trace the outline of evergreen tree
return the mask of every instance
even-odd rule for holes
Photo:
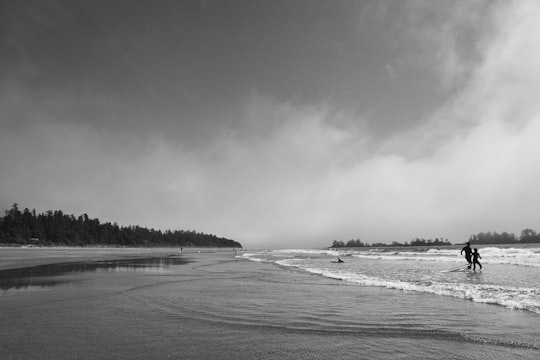
[[[98,219],[90,219],[87,214],[77,216],[64,214],[61,210],[49,211],[37,215],[35,209],[31,211],[26,208],[21,212],[15,202],[11,209],[5,211],[5,216],[0,218],[0,244],[9,244],[20,245],[27,244],[75,246],[105,245],[112,246],[169,246],[226,247],[243,247],[238,242],[211,234],[198,233],[184,230],[173,231],[167,230],[164,234],[159,230],[143,228],[138,226],[121,227],[116,223],[100,223]]]

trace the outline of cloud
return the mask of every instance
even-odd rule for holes
[[[197,230],[234,238],[248,246],[299,247],[326,246],[333,240],[361,239],[368,242],[407,241],[414,237],[444,237],[453,242],[463,242],[470,234],[482,231],[519,231],[525,227],[538,228],[540,168],[538,164],[540,124],[540,108],[534,96],[540,92],[540,50],[533,46],[540,37],[539,6],[535,1],[518,1],[494,12],[496,33],[491,34],[482,49],[482,61],[475,66],[463,87],[430,116],[427,123],[385,139],[375,138],[361,125],[371,119],[334,107],[332,103],[306,104],[279,101],[260,94],[249,95],[227,126],[221,125],[219,135],[200,139],[205,146],[187,147],[172,136],[163,137],[156,133],[141,133],[135,129],[111,128],[69,121],[70,112],[61,114],[39,101],[22,108],[19,102],[29,89],[18,90],[10,101],[18,116],[31,118],[24,125],[10,126],[4,109],[0,130],[0,166],[3,170],[0,203],[7,207],[13,202],[40,210],[58,209],[77,214],[84,212],[103,220],[161,228]]]
[[[536,201],[540,195],[535,188],[540,176],[535,155],[540,153],[540,146],[535,139],[539,126],[538,106],[532,94],[538,93],[540,83],[535,65],[540,57],[540,53],[531,46],[531,39],[540,39],[539,28],[535,21],[539,9],[534,2],[519,2],[507,8],[496,9],[496,24],[500,31],[491,35],[489,46],[485,45],[482,62],[475,68],[463,90],[448,100],[446,104],[434,113],[429,123],[393,137],[381,143],[374,143],[368,134],[335,125],[331,106],[296,106],[289,104],[262,104],[255,98],[249,112],[254,122],[280,124],[255,144],[246,145],[240,138],[232,138],[225,148],[235,150],[224,159],[223,172],[238,170],[243,176],[234,180],[239,184],[242,212],[246,214],[245,223],[236,223],[232,229],[251,228],[250,237],[267,241],[291,241],[302,238],[315,241],[337,237],[345,238],[357,236],[375,241],[403,241],[415,236],[446,236],[457,243],[477,231],[518,231],[525,227],[535,227]],[[341,124],[359,120],[348,114],[342,115]],[[239,164],[249,164],[249,169],[242,168]]]
[[[396,75],[394,67],[391,64],[387,64],[386,67],[387,73],[388,71],[388,75],[391,79],[395,79]]]
[[[484,36],[490,35],[491,18],[492,14],[498,7],[500,3],[486,0],[472,1],[455,1],[451,2],[423,0],[415,0],[403,2],[369,2],[363,9],[360,15],[360,31],[365,31],[374,26],[380,27],[385,46],[389,46],[396,51],[397,55],[393,62],[401,68],[406,68],[415,72],[416,77],[422,76],[435,75],[442,91],[447,92],[461,87],[479,59],[479,51],[478,46],[484,42]]]

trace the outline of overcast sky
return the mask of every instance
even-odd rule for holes
[[[358,238],[365,242],[404,242],[416,238],[445,238],[454,243],[464,242],[472,234],[490,231],[519,233],[527,227],[540,231],[540,17],[539,1],[421,1],[213,0],[199,1],[26,1],[0,0],[0,208],[9,209],[13,203],[39,211],[57,210],[123,224],[156,228],[194,230],[235,239],[247,247],[319,247]]]

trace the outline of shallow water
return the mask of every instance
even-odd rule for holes
[[[481,249],[483,268],[475,271],[466,269],[467,264],[460,254],[459,248],[428,249],[422,248],[403,248],[397,251],[382,251],[377,249],[305,250],[282,250],[247,253],[243,257],[256,261],[264,261],[288,268],[292,268],[330,278],[340,279],[351,283],[446,296],[450,296],[482,303],[495,304],[515,309],[521,309],[540,314],[540,247],[530,246],[515,248],[486,247]],[[337,256],[347,260],[343,263],[335,263]]]
[[[165,273],[172,265],[179,265],[187,262],[186,260],[178,257],[169,257],[167,258],[156,258],[124,260],[116,260],[89,262],[83,262],[52,264],[41,265],[29,267],[4,270],[0,271],[0,290],[3,290],[2,296],[8,296],[18,291],[36,291],[72,281],[77,282],[82,282],[88,273],[133,272],[138,272],[146,274],[151,273]]]
[[[229,255],[204,255],[193,254],[158,260],[126,262],[93,265],[87,270],[81,267],[74,271],[56,270],[10,277],[40,282],[25,286],[14,286],[0,291],[0,326],[2,333],[0,341],[0,359],[29,359],[34,358],[57,359],[147,359],[151,358],[194,359],[363,359],[433,359],[536,359],[540,356],[539,343],[540,315],[529,311],[511,310],[502,306],[479,303],[450,296],[364,285],[313,274],[303,269],[266,262],[247,261]]]

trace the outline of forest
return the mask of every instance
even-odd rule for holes
[[[452,245],[446,238],[445,240],[436,238],[435,240],[431,239],[426,240],[426,239],[415,238],[409,242],[401,243],[395,241],[390,244],[384,243],[378,243],[370,244],[364,243],[358,239],[354,240],[353,238],[345,243],[342,241],[333,240],[332,248],[347,247],[381,247],[414,246],[447,246]]]
[[[474,244],[501,244],[524,243],[540,243],[540,234],[536,233],[536,231],[531,229],[523,229],[519,237],[514,234],[505,232],[500,233],[494,232],[482,232],[475,235],[470,235],[469,241]]]
[[[193,231],[178,230],[174,231],[164,231],[135,226],[122,226],[108,222],[102,223],[97,219],[90,219],[87,214],[78,216],[68,215],[59,210],[36,214],[35,209],[31,211],[27,207],[22,211],[18,208],[18,204],[13,204],[12,208],[5,211],[5,215],[0,218],[0,246],[20,246],[24,245],[45,246],[103,246],[126,247],[163,247],[167,246],[180,247],[233,247],[242,248],[241,244],[233,240]]]
[[[494,232],[481,232],[475,235],[469,236],[469,241],[473,244],[509,244],[540,243],[540,235],[535,230],[529,229],[523,229],[519,237],[514,234],[505,232],[500,233]],[[378,243],[370,244],[364,243],[358,239],[352,239],[346,242],[333,240],[332,248],[353,247],[383,247],[414,246],[448,246],[453,244],[446,239],[427,239],[414,238],[410,242],[400,243],[395,241],[390,244],[384,243]]]

